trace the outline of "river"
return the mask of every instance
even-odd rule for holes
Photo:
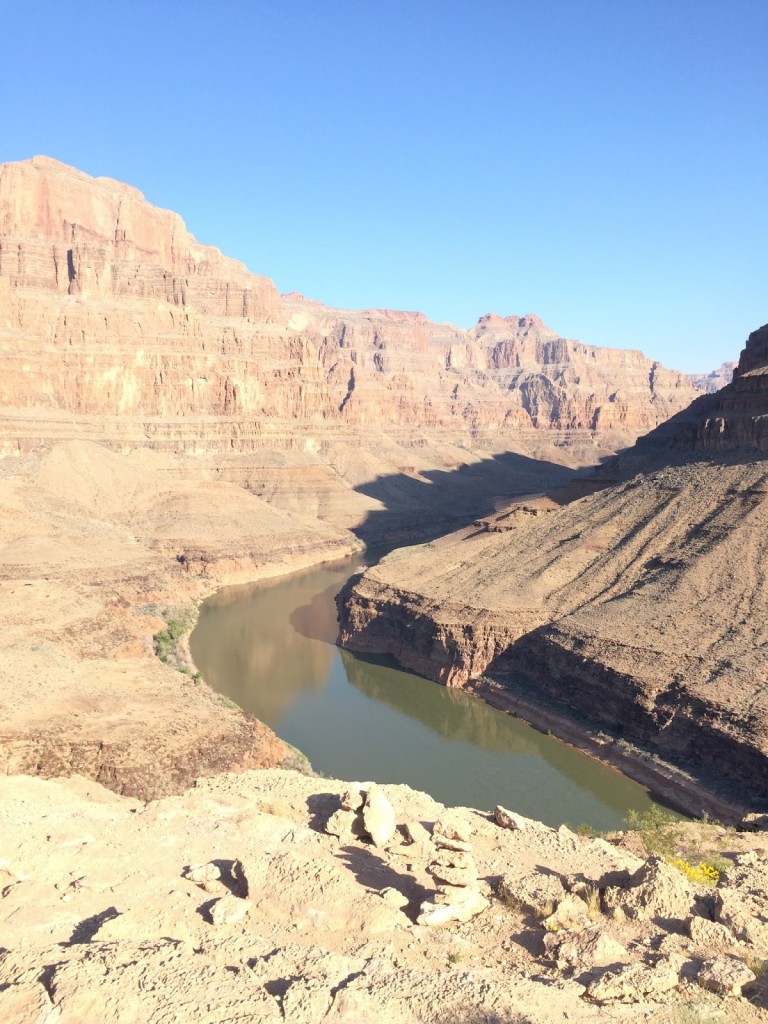
[[[499,804],[550,824],[588,825],[600,831],[621,828],[628,809],[646,810],[653,801],[645,788],[572,748],[460,690],[446,688],[389,664],[375,664],[336,647],[336,611],[334,597],[354,569],[354,561],[342,565],[326,566],[265,584],[225,588],[204,602],[189,644],[194,661],[209,685],[267,723],[282,738],[305,753],[315,769],[327,776],[349,780],[405,783],[447,804],[490,809]]]

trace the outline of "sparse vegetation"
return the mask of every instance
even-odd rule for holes
[[[160,614],[166,623],[166,627],[153,635],[153,648],[156,655],[163,663],[171,665],[183,674],[191,676],[195,682],[199,683],[201,678],[199,673],[194,673],[194,667],[191,662],[186,645],[181,643],[189,632],[194,622],[194,613],[192,609],[166,608],[154,614]]]
[[[589,919],[593,921],[599,920],[602,916],[601,896],[599,886],[595,884],[590,884],[587,887],[583,897],[587,905],[587,911]]]
[[[598,830],[588,823],[581,822],[574,829],[577,835],[587,838],[595,838],[599,835]]]
[[[690,881],[695,884],[713,886],[717,885],[721,873],[712,865],[702,861],[697,864],[692,864],[680,857],[668,859],[668,863],[679,871]]]
[[[175,650],[178,641],[190,627],[189,619],[184,618],[166,618],[167,628],[156,633],[153,638],[154,642],[155,652],[162,662],[167,663]]]
[[[659,807],[655,805],[642,814],[631,809],[625,819],[628,829],[639,832],[644,846],[648,854],[656,854],[667,858],[672,857],[678,853],[678,839],[676,827],[676,820],[671,813]]]

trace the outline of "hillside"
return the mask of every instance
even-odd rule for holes
[[[564,499],[519,502],[461,531],[424,546],[392,553],[355,583],[342,610],[341,643],[358,652],[395,655],[406,667],[452,686],[485,677],[531,701],[547,702],[579,716],[583,729],[603,729],[648,752],[671,760],[737,805],[768,802],[767,609],[768,449],[768,326],[751,334],[729,387],[703,398],[606,469],[596,493],[568,502]]]

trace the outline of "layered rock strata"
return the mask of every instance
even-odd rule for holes
[[[615,469],[619,479],[599,492],[534,516],[509,507],[492,519],[430,544],[393,553],[358,580],[341,609],[341,643],[361,653],[391,654],[414,671],[454,686],[485,675],[524,688],[525,695],[580,714],[584,721],[685,765],[710,786],[719,785],[737,803],[768,800],[768,706],[766,697],[768,589],[764,567],[768,562],[768,467],[763,456],[763,422],[768,414],[768,328],[752,333],[731,386],[699,403],[696,431],[685,428],[685,447],[640,446]]]
[[[452,469],[462,462],[461,451],[440,451],[441,444],[497,452],[510,448],[533,455],[551,445],[546,433],[556,431],[558,447],[577,463],[592,461],[604,450],[623,445],[685,406],[697,392],[694,381],[636,353],[598,348],[560,338],[536,317],[483,317],[471,331],[432,322],[419,313],[333,310],[294,294],[280,298],[271,282],[190,237],[178,215],[150,206],[135,189],[107,178],[94,179],[47,158],[0,167],[0,344],[5,368],[0,386],[4,451],[15,454],[63,439],[95,439],[121,449],[147,446],[216,461],[217,473],[280,501],[310,473],[310,490],[332,493],[390,474]],[[380,426],[386,422],[390,441],[405,451],[380,453]]]
[[[39,458],[5,461],[0,479],[0,612],[3,624],[0,690],[4,710],[0,727],[0,773],[86,774],[122,792],[148,799],[181,790],[202,774],[279,763],[291,754],[269,729],[221,700],[193,675],[195,666],[163,664],[153,652],[153,636],[168,628],[167,617],[184,616],[191,628],[197,603],[219,582],[254,580],[349,554],[351,535],[296,513],[281,512],[230,483],[186,479],[177,459],[144,450],[125,457],[88,443],[66,443]]]

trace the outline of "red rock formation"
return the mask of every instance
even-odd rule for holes
[[[177,214],[150,206],[135,189],[107,178],[94,179],[47,158],[0,166],[0,340],[5,354],[0,403],[15,410],[6,432],[23,447],[49,436],[95,436],[119,446],[140,444],[221,455],[302,444],[304,428],[335,436],[340,425],[379,436],[382,423],[411,443],[413,430],[436,432],[466,446],[483,442],[500,451],[529,431],[554,430],[579,435],[581,447],[598,437],[609,448],[625,444],[685,406],[697,392],[690,379],[632,352],[596,348],[560,338],[535,317],[483,317],[472,331],[430,322],[423,314],[381,310],[335,311],[294,294],[280,298],[271,282],[190,237]]]

